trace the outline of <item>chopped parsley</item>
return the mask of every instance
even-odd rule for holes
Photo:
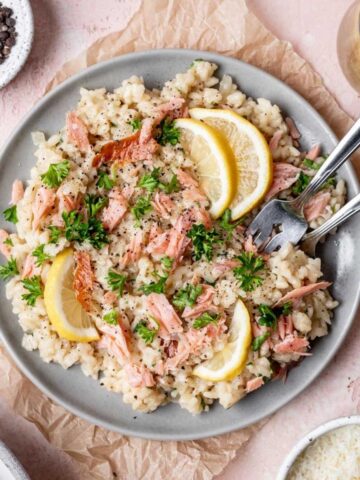
[[[111,190],[115,183],[105,171],[101,170],[100,170],[98,174],[98,179],[96,185],[97,187],[106,189],[107,190]]]
[[[331,186],[335,187],[336,185],[336,177],[334,176],[332,176],[328,178],[322,186],[321,189],[325,189],[331,187]]]
[[[138,228],[140,225],[140,221],[141,219],[144,215],[152,210],[152,205],[151,205],[149,196],[145,197],[138,197],[135,204],[134,205],[131,209],[131,212],[133,216],[134,216],[136,220],[135,224]]]
[[[139,119],[134,119],[127,122],[132,128],[134,132],[140,129],[141,127],[142,121]]]
[[[159,188],[168,194],[179,191],[180,188],[177,176],[174,174],[168,183],[160,182],[159,183]]]
[[[310,159],[306,158],[303,161],[303,165],[308,168],[312,170],[319,170],[322,164],[323,163],[318,163]]]
[[[106,279],[108,283],[109,287],[112,291],[116,291],[118,294],[120,298],[123,294],[125,283],[127,279],[126,275],[121,274],[116,272],[117,271],[110,270],[107,275]]]
[[[114,326],[118,325],[118,312],[114,310],[111,310],[103,316],[103,320],[107,323]]]
[[[85,204],[88,214],[89,217],[95,217],[100,210],[106,206],[108,202],[108,198],[89,194],[88,193],[85,197]]]
[[[293,185],[292,192],[297,195],[298,195],[303,192],[309,183],[311,179],[311,177],[303,172],[304,171],[301,171],[297,180],[294,186]]]
[[[164,257],[162,257],[160,261],[161,261],[162,266],[167,270],[171,270],[174,261],[175,260],[167,256]]]
[[[16,261],[12,256],[5,265],[0,266],[0,277],[2,280],[6,280],[13,276],[17,275],[19,273]]]
[[[3,244],[5,244],[9,246],[13,246],[13,243],[11,238],[10,237],[6,238],[3,242]]]
[[[41,179],[44,184],[52,188],[54,187],[58,187],[67,176],[70,170],[70,165],[68,159],[58,163],[52,163],[49,167],[46,173],[41,175]]]
[[[35,263],[37,267],[40,267],[43,263],[51,258],[51,256],[45,253],[44,250],[45,244],[41,244],[40,246],[35,249],[32,253],[32,256],[37,258],[37,259]]]
[[[193,285],[189,284],[177,291],[173,297],[172,302],[178,309],[183,310],[186,306],[190,306],[190,307],[194,305],[198,297],[202,292],[202,285]]]
[[[191,228],[187,235],[192,241],[193,249],[193,255],[195,260],[200,260],[203,256],[208,261],[212,260],[213,253],[213,249],[215,244],[222,243],[222,240],[219,234],[215,229],[207,230],[203,224],[194,224]]]
[[[144,341],[147,345],[152,343],[153,342],[156,335],[157,331],[153,329],[149,329],[146,325],[145,321],[141,321],[136,324],[136,325],[134,329],[134,333],[135,331]]]
[[[139,181],[137,186],[141,187],[145,189],[150,193],[153,193],[157,189],[162,189],[165,193],[169,194],[179,190],[179,185],[178,180],[176,175],[173,175],[169,182],[167,183],[160,181],[159,178],[161,174],[160,168],[155,168],[148,174],[143,175]]]
[[[167,278],[168,280],[168,275],[160,275],[156,270],[153,274],[157,281],[152,281],[148,284],[142,286],[138,289],[146,295],[148,295],[152,293],[165,293],[165,289]]]
[[[292,312],[293,308],[292,302],[289,301],[289,302],[284,303],[282,306],[282,314],[286,316],[287,315],[288,315]]]
[[[3,211],[3,215],[6,221],[8,221],[14,223],[14,224],[18,222],[17,210],[17,206],[15,205],[12,206],[8,208]]]
[[[260,313],[260,317],[258,320],[258,325],[274,328],[276,325],[277,318],[283,315],[289,315],[292,310],[292,302],[286,302],[283,306],[279,307],[272,308],[265,304],[261,304],[257,307]]]
[[[255,338],[252,343],[252,350],[255,351],[259,351],[264,342],[265,342],[270,335],[270,332],[265,332],[265,333]]]
[[[265,304],[260,304],[258,308],[261,316],[260,317],[258,321],[259,325],[264,326],[270,327],[274,327],[276,323],[277,317],[275,311]]]
[[[141,177],[139,181],[137,186],[138,186],[145,189],[149,192],[151,193],[155,191],[158,187],[160,182],[159,180],[160,172],[161,172],[160,168],[155,168],[149,173],[151,174],[146,174]]]
[[[200,329],[205,327],[212,323],[216,324],[218,319],[218,315],[216,314],[211,314],[207,312],[206,312],[201,315],[202,316],[197,317],[192,326],[195,329]]]
[[[21,298],[26,301],[27,305],[32,306],[34,306],[38,297],[41,297],[43,293],[42,288],[41,281],[41,277],[39,276],[32,276],[34,277],[27,278],[21,281],[24,287],[30,293],[23,294]]]
[[[179,142],[180,136],[180,129],[175,126],[175,122],[170,120],[166,118],[159,124],[160,132],[156,138],[158,143],[163,146],[167,144],[175,145]]]
[[[239,256],[237,257],[240,261],[242,265],[233,269],[234,275],[239,282],[241,288],[246,292],[252,291],[263,283],[263,279],[259,276],[255,274],[260,271],[264,268],[264,260],[261,256],[257,256],[252,252],[244,252]]]
[[[49,242],[54,244],[58,243],[60,237],[62,232],[61,229],[55,226],[48,226],[48,228],[50,231],[50,237]]]
[[[240,219],[234,222],[231,222],[231,211],[230,209],[226,209],[222,216],[220,217],[219,222],[219,226],[224,230],[228,233],[227,234],[226,238],[229,239],[232,235],[234,229],[243,222],[244,219]]]
[[[100,249],[109,242],[107,233],[101,221],[95,217],[90,217],[86,223],[83,215],[75,210],[68,213],[63,211],[62,215],[65,225],[65,236],[68,241],[76,241],[80,243],[87,241],[96,249]]]

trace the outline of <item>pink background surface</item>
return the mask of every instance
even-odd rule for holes
[[[65,61],[69,60],[92,43],[97,38],[122,27],[139,6],[139,0],[31,0],[34,12],[36,31],[34,46],[28,62],[23,70],[13,82],[0,92],[0,146],[19,121],[42,95],[45,86]],[[358,356],[360,344],[359,317],[348,338],[332,363],[315,383],[300,396],[272,417],[263,429],[257,433],[237,457],[218,478],[222,480],[273,480],[282,461],[292,445],[307,432],[322,423],[337,416],[353,414],[360,411],[360,395],[356,393],[352,382],[360,375]],[[270,30],[278,36],[291,42],[299,53],[308,60],[322,76],[326,85],[347,113],[356,118],[360,116],[360,96],[349,86],[338,65],[336,53],[336,34],[341,18],[353,0],[290,0],[248,0],[249,5]],[[33,425],[12,413],[0,398],[0,438],[5,441],[23,463],[33,480],[78,480],[80,476],[74,463],[66,454],[49,445]]]

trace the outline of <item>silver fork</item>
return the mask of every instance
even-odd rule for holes
[[[252,222],[247,229],[247,234],[252,234],[254,242],[259,251],[263,250],[268,253],[272,252],[283,245],[288,242],[295,244],[299,242],[308,229],[308,225],[303,213],[305,205],[313,194],[315,194],[323,184],[349,157],[360,145],[360,118],[352,127],[338,144],[319,169],[306,188],[296,199],[288,201],[276,199],[271,200],[259,213]],[[274,228],[281,226],[281,230],[269,240]]]
[[[302,242],[302,249],[311,256],[315,256],[316,247],[319,240],[336,227],[340,225],[352,217],[352,216],[360,211],[360,193],[359,193],[339,210],[328,220],[319,227],[305,235]]]

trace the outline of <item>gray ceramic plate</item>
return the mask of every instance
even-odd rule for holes
[[[340,229],[339,233],[327,241],[320,254],[323,259],[325,275],[328,280],[334,281],[333,294],[340,301],[330,334],[316,343],[313,349],[313,356],[305,359],[300,366],[292,371],[286,383],[274,382],[247,397],[227,411],[216,404],[209,412],[195,417],[174,404],[159,409],[151,414],[140,414],[123,404],[120,395],[108,393],[95,381],[85,377],[78,367],[65,370],[54,364],[45,364],[36,352],[30,353],[21,348],[22,332],[1,287],[3,301],[0,305],[1,331],[5,344],[22,371],[46,394],[72,412],[94,423],[125,434],[157,439],[196,439],[224,433],[247,426],[276,411],[305,389],[319,374],[335,354],[349,329],[357,308],[359,298],[360,260],[360,249],[355,247],[360,243],[360,230],[354,218]],[[11,183],[15,177],[27,179],[34,160],[32,153],[34,149],[30,136],[31,131],[40,130],[50,134],[63,126],[66,112],[76,104],[81,86],[88,88],[105,87],[110,90],[118,86],[122,80],[134,74],[143,76],[147,87],[159,87],[178,72],[184,71],[195,57],[217,62],[220,67],[219,74],[229,73],[248,95],[268,98],[295,120],[302,134],[302,146],[307,149],[316,142],[321,142],[325,151],[330,151],[336,143],[335,136],[321,118],[304,99],[280,81],[260,70],[237,60],[210,53],[186,50],[162,50],[126,55],[92,67],[69,79],[41,100],[15,131],[1,154],[0,173],[0,209],[5,209],[10,197]],[[350,198],[360,189],[351,166],[347,165],[341,171],[341,176],[347,181]]]

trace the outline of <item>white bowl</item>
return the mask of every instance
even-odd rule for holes
[[[12,48],[9,56],[0,67],[0,89],[6,85],[14,78],[24,65],[27,59],[31,49],[33,39],[34,27],[32,11],[29,0],[0,0],[3,6],[11,8],[13,10],[16,23],[15,27],[17,32],[16,43]]]
[[[26,472],[21,464],[12,452],[4,443],[0,441],[0,480],[30,480],[30,478]]]
[[[298,442],[293,448],[287,456],[278,473],[276,480],[285,480],[297,458],[306,448],[318,438],[328,432],[339,428],[347,425],[351,425],[360,424],[360,415],[353,415],[355,416],[342,417],[335,419],[324,424],[318,427],[314,430],[309,433]]]

